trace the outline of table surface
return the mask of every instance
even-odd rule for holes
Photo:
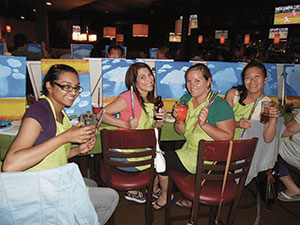
[[[160,141],[172,141],[185,140],[184,136],[183,135],[179,135],[175,132],[174,127],[174,123],[169,122],[165,122],[165,123],[162,129],[161,137]],[[9,148],[15,137],[14,135],[8,135],[0,134],[0,149],[1,147],[0,156],[0,160],[3,160]],[[96,143],[94,149],[87,154],[98,154],[102,152],[101,145],[100,133],[99,130],[96,134]],[[100,129],[119,129],[116,127],[104,124],[101,124]]]

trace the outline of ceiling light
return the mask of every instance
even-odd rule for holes
[[[46,2],[47,7],[48,6],[52,6],[52,3],[50,2]]]

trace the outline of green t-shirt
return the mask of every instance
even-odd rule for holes
[[[197,158],[198,148],[198,144],[201,139],[208,140],[214,140],[210,136],[205,133],[199,125],[196,128],[193,133],[193,129],[196,122],[198,120],[201,109],[205,106],[206,102],[203,103],[194,109],[192,101],[191,100],[187,103],[189,108],[185,124],[186,128],[184,135],[186,139],[185,143],[181,149],[175,150],[178,156],[184,166],[190,173],[195,174],[196,170]],[[208,123],[215,127],[216,127],[216,122],[220,122],[228,120],[234,118],[234,114],[232,109],[228,102],[222,98],[218,96],[211,106],[209,107],[208,120],[207,118]]]

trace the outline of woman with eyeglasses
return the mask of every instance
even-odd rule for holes
[[[59,64],[51,67],[47,73],[43,81],[42,91],[43,95],[25,112],[20,129],[14,141],[10,147],[3,164],[2,172],[11,172],[47,169],[61,166],[68,163],[68,159],[77,155],[85,153],[93,149],[96,141],[95,134],[96,130],[95,126],[84,126],[83,122],[78,122],[73,128],[64,110],[64,108],[72,105],[83,89],[80,85],[77,72],[74,68],[63,64]],[[119,196],[115,190],[108,188],[97,188],[94,181],[85,179],[87,185],[93,185],[89,189],[89,194],[92,202],[95,207],[100,223],[104,225],[113,212],[118,202]],[[70,143],[77,143],[80,145],[72,147]]]

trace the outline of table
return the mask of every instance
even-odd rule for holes
[[[165,122],[165,123],[162,129],[161,137],[160,141],[172,141],[185,140],[184,136],[183,135],[179,135],[175,132],[174,127],[174,123],[170,122]],[[9,148],[15,137],[14,135],[8,135],[0,134],[0,160],[3,160]],[[99,130],[96,134],[96,143],[94,149],[90,151],[87,155],[101,154],[100,153],[102,152],[101,145],[101,141],[100,134]],[[100,129],[119,129],[116,127],[104,124],[101,124]]]

